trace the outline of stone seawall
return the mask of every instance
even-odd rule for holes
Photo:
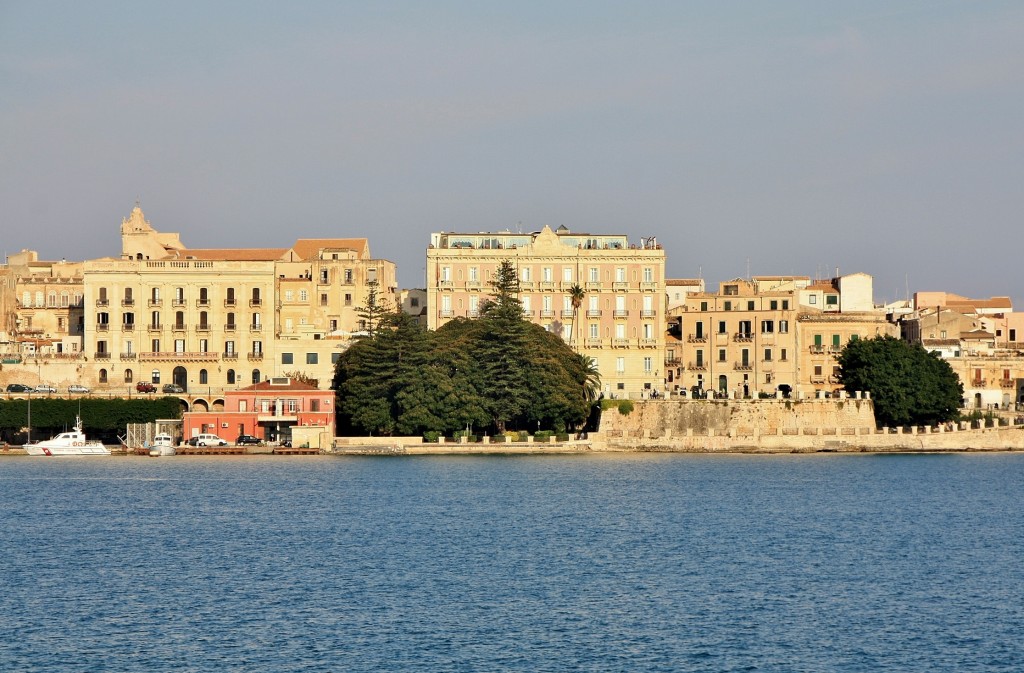
[[[601,432],[590,435],[595,451],[760,452],[871,451],[882,452],[893,451],[1024,450],[1024,425],[970,429],[966,423],[927,427],[876,429],[872,402],[866,399],[815,400],[653,400],[636,402],[633,412],[624,416],[613,408],[603,412]]]

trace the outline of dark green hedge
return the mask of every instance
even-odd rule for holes
[[[33,399],[31,405],[32,440],[47,438],[72,427],[76,414],[80,413],[87,436],[111,443],[117,442],[117,436],[125,434],[127,424],[152,422],[158,419],[181,418],[181,401],[174,397],[151,399],[125,399],[121,398],[105,399],[65,399],[57,398]],[[28,401],[23,399],[0,400],[0,438],[11,443],[23,443],[28,420]]]

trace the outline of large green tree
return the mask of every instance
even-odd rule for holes
[[[925,351],[920,345],[913,345],[890,336],[849,342],[839,357],[841,383],[847,391],[870,391],[874,402],[876,421],[881,426],[892,426],[931,424],[951,420],[957,417],[963,400],[963,387],[953,369],[936,354]]]

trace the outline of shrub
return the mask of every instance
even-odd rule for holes
[[[506,443],[507,439],[506,435],[502,434],[495,434],[491,439],[491,443]]]
[[[537,431],[534,435],[534,441],[537,442],[544,443],[548,442],[552,435],[552,431],[543,430],[541,431]]]
[[[620,414],[624,416],[629,415],[634,409],[634,405],[632,401],[627,399],[619,401],[618,409]]]
[[[424,442],[429,443],[437,443],[440,436],[440,433],[436,431],[426,431],[423,435]]]
[[[561,442],[568,442],[570,437],[568,433],[558,433],[556,436],[556,441]]]

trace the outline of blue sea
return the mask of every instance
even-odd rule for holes
[[[0,671],[216,671],[220,672],[365,671],[760,671],[781,672],[826,671],[1024,671],[1024,454],[731,456],[643,454],[539,457],[338,457],[4,458],[0,466]]]

